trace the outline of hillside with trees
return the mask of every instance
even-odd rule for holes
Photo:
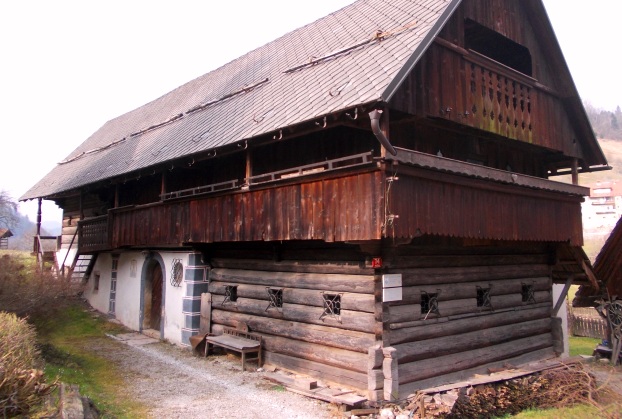
[[[598,109],[586,102],[584,103],[587,114],[597,138],[602,139],[622,140],[622,111],[619,105],[614,112],[601,109]]]

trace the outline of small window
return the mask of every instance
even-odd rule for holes
[[[470,19],[465,19],[465,47],[526,75],[532,76],[532,58],[529,49],[523,46],[497,32],[482,25]]]
[[[431,314],[440,315],[438,307],[438,293],[432,293],[422,292],[421,297],[421,313],[426,318]]]
[[[478,286],[477,289],[477,307],[484,309],[488,309],[492,308],[490,291],[491,293],[491,288],[483,288]]]
[[[271,308],[275,308],[279,309],[283,307],[283,289],[279,288],[269,288],[268,286],[267,290],[269,298],[269,304],[266,311]]]
[[[98,291],[99,289],[100,278],[100,274],[98,273],[94,273],[93,280],[93,291]]]
[[[522,302],[527,303],[535,303],[535,294],[533,285],[523,284],[522,285],[521,295],[522,297]]]
[[[236,302],[238,297],[237,294],[237,286],[231,285],[227,285],[225,288],[225,296],[222,305],[226,304],[228,302]]]
[[[324,311],[320,318],[321,319],[328,317],[333,318],[340,320],[341,308],[341,294],[332,294],[322,293],[323,301]]]

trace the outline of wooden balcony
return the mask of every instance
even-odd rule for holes
[[[161,201],[149,204],[116,208],[109,211],[108,215],[79,222],[79,253],[90,253],[127,247],[176,247],[190,244],[235,241],[309,240],[342,241],[378,239],[382,236],[379,225],[381,202],[375,197],[382,188],[382,172],[378,171],[371,152],[367,152],[280,171],[253,176],[241,185],[235,180],[160,194]]]
[[[111,249],[111,246],[109,236],[109,226],[110,220],[109,216],[101,216],[80,221],[78,222],[78,250],[81,254],[98,252]]]
[[[499,135],[503,137],[561,152],[567,156],[579,157],[580,149],[567,139],[578,139],[579,133],[575,132],[575,126],[564,110],[567,104],[562,94],[537,80],[471,50],[467,50],[438,37],[430,50],[406,81],[411,88],[403,91],[392,100],[392,105],[407,113],[426,116],[439,120],[449,121]]]

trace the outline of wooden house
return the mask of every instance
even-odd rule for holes
[[[551,283],[583,279],[579,249],[582,244],[581,203],[590,190],[577,185],[579,173],[607,169],[541,0],[359,0],[106,123],[20,199],[52,199],[64,210],[62,246],[88,265],[87,297],[94,306],[138,330],[153,329],[163,338],[184,344],[199,331],[201,311],[210,319],[212,333],[243,324],[263,337],[265,362],[367,391],[372,400],[397,398],[425,386],[460,379],[493,366],[552,357],[559,351]],[[571,173],[574,184],[555,182],[551,177]]]
[[[0,228],[0,249],[4,249],[4,250],[8,249],[8,239],[13,236],[13,234],[9,229],[5,228]]]

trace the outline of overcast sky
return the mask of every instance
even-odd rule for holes
[[[349,4],[352,0],[316,0],[309,2],[266,0],[261,1],[135,0],[88,1],[84,0],[0,0],[0,133],[2,156],[0,167],[0,190],[7,190],[16,200],[90,135],[110,119],[131,110],[292,30]],[[620,26],[622,22],[622,0],[591,0],[587,8],[585,2],[562,0],[543,0],[581,97],[596,107],[611,110],[622,103],[622,83],[620,79]],[[43,220],[60,221],[61,214],[51,205],[45,205]],[[36,216],[36,203],[20,204],[20,211],[34,220]]]

